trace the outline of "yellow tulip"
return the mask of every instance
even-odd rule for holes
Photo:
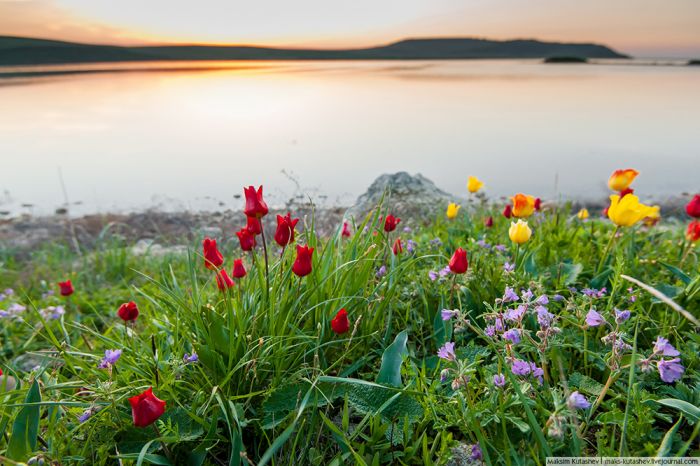
[[[461,206],[455,203],[450,203],[447,208],[446,214],[447,218],[451,220],[457,217],[458,213],[459,210]]]
[[[648,216],[658,215],[658,208],[650,207],[639,202],[639,198],[636,195],[628,194],[621,198],[619,195],[610,195],[611,204],[608,209],[608,217],[614,223],[619,226],[631,226]]]
[[[526,218],[533,214],[535,210],[535,198],[532,196],[519,193],[512,197],[511,199],[513,203],[512,211],[512,215],[519,218]]]
[[[528,225],[526,221],[518,220],[517,224],[512,222],[509,231],[509,236],[512,242],[519,244],[522,244],[528,241],[532,235],[532,231]]]
[[[589,218],[589,213],[587,209],[585,208],[581,208],[577,214],[578,219],[583,220]]]
[[[467,187],[470,193],[475,193],[477,192],[483,187],[484,183],[477,178],[473,176],[469,176],[468,179]]]
[[[643,219],[644,224],[648,226],[653,226],[657,224],[660,220],[661,216],[660,215],[660,207],[658,206],[653,206],[650,211],[648,215]]]
[[[622,191],[628,188],[637,176],[639,172],[633,169],[620,169],[614,171],[610,177],[608,183],[609,188],[614,191]]]

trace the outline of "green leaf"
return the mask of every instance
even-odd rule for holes
[[[40,409],[41,395],[38,382],[35,380],[29,389],[25,399],[26,405],[21,408],[16,417],[12,429],[12,435],[9,441],[5,456],[13,460],[22,461],[28,459],[29,454],[33,452],[36,448],[40,415]]]
[[[579,391],[589,395],[598,396],[602,391],[603,385],[593,379],[578,372],[574,372],[569,379],[569,384],[577,388]]]
[[[563,285],[570,285],[576,282],[580,274],[583,270],[583,265],[579,263],[561,263],[555,273],[559,275],[560,281]]]
[[[683,271],[676,267],[671,265],[664,262],[658,262],[663,266],[679,279],[686,285],[691,284],[691,277],[685,274]]]
[[[508,421],[509,421],[515,425],[521,432],[526,433],[530,431],[530,427],[529,424],[522,419],[517,417],[507,416]]]
[[[678,399],[670,398],[658,400],[652,400],[659,404],[673,408],[680,411],[685,414],[690,418],[696,421],[700,419],[700,408],[689,403]]]
[[[379,373],[376,379],[376,383],[390,385],[398,387],[402,385],[401,376],[401,367],[404,357],[408,354],[406,346],[407,342],[407,331],[403,329],[395,338],[392,344],[386,348],[382,356],[382,361]]]
[[[668,431],[665,435],[656,453],[656,458],[666,457],[670,456],[671,450],[673,443],[673,438],[679,427],[684,417],[681,415],[678,420]]]

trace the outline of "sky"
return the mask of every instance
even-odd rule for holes
[[[700,57],[700,0],[351,0],[0,0],[0,35],[13,35],[121,45],[176,43],[254,44],[278,46],[355,47],[378,45],[409,37],[436,37],[455,36],[500,39],[525,38],[579,42],[597,42],[638,57]]]

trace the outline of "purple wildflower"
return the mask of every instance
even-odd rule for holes
[[[513,345],[520,343],[521,339],[520,333],[518,329],[511,329],[503,333],[502,337],[505,339],[510,341]]]
[[[186,364],[189,363],[194,363],[198,361],[198,355],[194,352],[191,354],[185,353],[183,359]]]
[[[585,321],[587,325],[594,327],[607,323],[606,322],[602,315],[595,310],[594,309],[590,309],[586,316]]]
[[[403,232],[405,233],[409,233],[413,230],[408,226],[406,226],[403,228]]]
[[[513,374],[521,376],[526,376],[530,374],[531,370],[530,366],[528,362],[521,360],[517,359],[512,362],[511,370]]]
[[[521,290],[521,298],[523,302],[531,302],[529,301],[533,298],[534,294],[530,289],[528,289],[524,291]]]
[[[122,354],[122,350],[116,349],[118,350],[106,350],[105,355],[98,366],[98,368],[102,369],[107,368],[116,364]]]
[[[499,373],[500,374],[495,374],[493,377],[493,382],[496,387],[502,387],[506,384],[506,380],[504,375]]]
[[[377,276],[375,277],[380,278],[386,275],[387,271],[387,269],[385,265],[383,265],[377,270],[376,275]]]
[[[544,306],[539,306],[536,308],[537,318],[538,324],[543,328],[549,328],[553,319],[554,319],[554,315],[547,310]]]
[[[471,447],[471,452],[470,459],[473,461],[481,461],[483,457],[482,451],[479,444],[477,443],[478,444],[473,444]]]
[[[441,278],[443,278],[450,274],[451,272],[449,266],[445,266],[445,268],[441,269],[438,273]]]
[[[663,356],[677,356],[681,353],[671,345],[668,340],[660,336],[658,336],[655,342],[654,347],[654,353],[659,354]]]
[[[684,367],[680,362],[681,362],[680,358],[675,358],[670,360],[666,360],[662,359],[657,362],[657,368],[658,368],[661,380],[667,383],[672,383],[680,379],[685,370]]]
[[[536,304],[543,306],[545,306],[549,304],[549,299],[547,295],[540,295],[535,301]]]
[[[449,321],[454,317],[460,312],[457,310],[452,310],[444,309],[442,310],[441,311],[441,317],[443,321]]]
[[[503,266],[503,268],[504,272],[508,273],[512,273],[515,269],[515,264],[512,264],[506,261]]]
[[[496,330],[494,326],[493,325],[489,325],[485,327],[484,331],[485,335],[491,338],[492,338],[495,336],[496,332]]]
[[[565,299],[564,296],[563,296],[559,294],[555,294],[552,298],[554,301],[559,302],[563,301]]]
[[[498,244],[494,246],[494,249],[500,252],[505,252],[506,250],[506,246],[502,244]]]
[[[543,382],[543,377],[544,373],[543,369],[537,367],[535,363],[531,362],[529,362],[530,369],[533,376],[533,377],[537,378],[540,384],[544,383]]]
[[[437,272],[431,270],[428,272],[428,276],[431,281],[436,281],[438,277]]]
[[[438,247],[442,245],[443,244],[440,238],[433,238],[435,239],[429,241],[430,245]]]
[[[615,320],[617,324],[620,324],[627,320],[628,320],[631,315],[631,311],[627,310],[621,311],[615,309]]]
[[[414,252],[416,247],[417,247],[417,243],[414,241],[410,239],[409,239],[406,244],[406,248],[408,253],[412,253]]]
[[[568,398],[567,402],[567,406],[572,410],[581,409],[586,409],[590,407],[590,402],[581,394],[577,391],[573,391]]]
[[[480,240],[476,242],[476,244],[481,247],[485,249],[490,249],[491,247],[492,246],[483,239]]]
[[[512,287],[506,287],[503,298],[503,302],[510,302],[517,301],[519,298],[517,294],[515,292]]]
[[[504,314],[504,318],[508,321],[512,322],[519,321],[523,316],[525,314],[526,308],[523,304],[514,309],[508,309]]]
[[[499,332],[503,332],[505,329],[503,321],[503,320],[500,316],[495,319],[495,329]]]
[[[93,413],[92,409],[87,409],[79,416],[78,417],[78,421],[81,423],[83,423],[87,421],[93,414]]]
[[[448,380],[450,373],[449,369],[443,369],[440,373],[440,382],[443,383]]]
[[[455,344],[452,342],[446,342],[437,352],[438,357],[445,360],[452,361],[456,359],[456,355],[454,349]]]

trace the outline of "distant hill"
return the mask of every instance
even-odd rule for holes
[[[520,40],[498,41],[469,38],[408,39],[382,46],[357,49],[304,49],[243,46],[179,45],[136,47],[127,47],[85,44],[19,37],[0,36],[0,65],[16,65],[138,61],[205,60],[313,60],[448,59],[543,58],[555,56],[572,56],[584,58],[629,58],[605,46],[589,43],[563,43],[532,40]]]

